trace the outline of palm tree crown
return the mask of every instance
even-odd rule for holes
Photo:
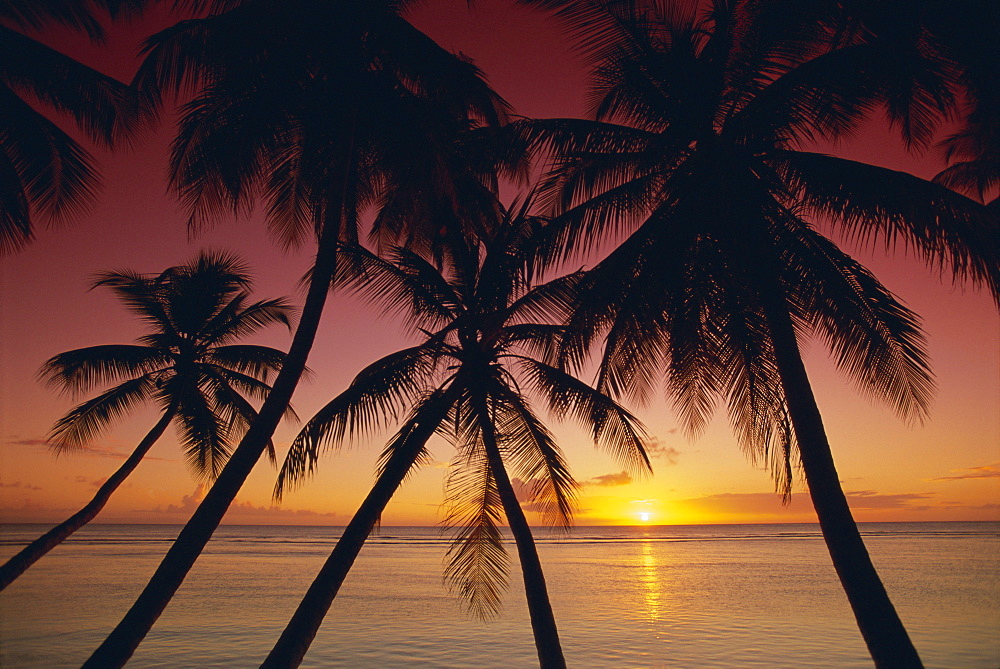
[[[632,469],[648,469],[641,426],[630,414],[605,395],[554,366],[554,355],[566,328],[544,322],[565,309],[581,276],[576,273],[532,288],[530,278],[539,222],[522,211],[507,216],[482,242],[452,244],[447,255],[447,273],[411,250],[396,247],[385,260],[357,248],[349,251],[339,279],[384,304],[401,310],[412,327],[424,335],[423,343],[387,356],[363,369],[349,388],[310,419],[291,446],[277,483],[276,496],[314,470],[321,449],[409,413],[382,456],[383,477],[391,471],[398,481],[426,455],[425,443],[435,432],[448,438],[457,449],[448,481],[449,525],[455,528],[455,541],[448,554],[447,577],[477,615],[488,616],[497,612],[507,573],[506,554],[498,524],[505,514],[517,542],[540,659],[544,667],[563,664],[556,635],[548,602],[531,602],[545,587],[530,536],[510,480],[511,474],[530,484],[530,499],[550,520],[566,526],[570,521],[575,485],[557,443],[533,409],[528,395],[544,399],[554,416],[573,416],[588,426],[595,438]]]
[[[39,373],[50,384],[78,394],[112,383],[110,387],[71,410],[55,424],[49,443],[59,451],[84,446],[101,432],[142,403],[153,403],[164,411],[175,412],[181,442],[194,473],[213,479],[226,461],[233,444],[257,414],[251,401],[263,399],[269,389],[268,378],[279,369],[285,353],[269,347],[235,343],[273,323],[288,325],[289,306],[283,298],[250,302],[250,281],[243,263],[231,255],[204,253],[191,263],[171,268],[154,277],[127,270],[103,273],[93,285],[109,287],[151,329],[134,344],[108,344],[69,351],[50,358]]]

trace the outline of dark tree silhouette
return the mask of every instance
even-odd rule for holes
[[[799,21],[767,13],[778,3],[716,1],[709,4],[650,2],[545,2],[576,34],[593,61],[594,121],[554,120],[523,124],[523,139],[554,150],[557,160],[547,184],[554,208],[561,213],[557,248],[565,255],[612,236],[630,236],[587,278],[573,324],[592,334],[571,343],[565,355],[574,362],[597,335],[606,337],[599,390],[643,398],[660,370],[689,430],[698,431],[720,400],[725,400],[738,435],[750,454],[772,459],[780,490],[789,491],[791,452],[797,451],[831,556],[871,654],[879,666],[919,666],[919,659],[868,556],[842,490],[799,349],[799,339],[812,333],[828,343],[840,367],[866,392],[907,416],[922,416],[932,387],[917,320],[872,275],[813,227],[820,220],[853,239],[901,241],[936,265],[985,285],[996,297],[1000,270],[991,236],[997,222],[983,206],[940,186],[902,173],[796,148],[817,134],[842,135],[861,122],[878,99],[879,78],[869,91],[859,90],[855,72]]]
[[[192,225],[209,222],[218,214],[247,209],[260,198],[266,202],[269,222],[280,242],[291,245],[315,235],[317,250],[303,310],[287,357],[255,421],[133,606],[84,666],[106,668],[124,664],[171,599],[264,450],[290,400],[311,349],[337,263],[337,244],[357,239],[360,216],[381,207],[389,210],[401,236],[427,218],[426,212],[457,200],[455,165],[460,165],[463,186],[468,186],[468,165],[454,149],[454,133],[479,125],[497,125],[507,113],[504,103],[489,89],[474,66],[441,48],[400,16],[410,2],[384,0],[337,2],[246,0],[242,2],[188,3],[221,11],[206,18],[182,22],[152,37],[134,86],[141,105],[154,106],[163,94],[196,87],[196,97],[183,106],[179,132],[173,150],[171,180],[190,208]],[[378,226],[383,235],[394,230],[388,223]]]
[[[457,449],[448,483],[449,525],[457,529],[445,575],[476,615],[487,617],[498,612],[507,576],[507,555],[498,523],[505,516],[517,546],[539,662],[544,668],[565,666],[542,569],[528,524],[516,496],[510,473],[531,484],[531,499],[556,523],[569,526],[575,485],[558,445],[530,405],[528,393],[544,399],[554,416],[574,416],[591,430],[596,443],[606,446],[631,469],[648,469],[642,428],[631,415],[608,397],[551,364],[564,327],[543,323],[543,318],[564,313],[580,275],[570,275],[532,288],[530,279],[538,224],[522,210],[504,219],[484,241],[450,247],[446,274],[415,252],[397,247],[386,261],[356,247],[341,266],[341,278],[379,303],[401,310],[406,321],[426,338],[421,344],[389,355],[365,368],[347,389],[317,413],[294,440],[277,481],[276,496],[314,471],[322,448],[339,446],[345,438],[370,431],[407,410],[410,414],[383,452],[378,480],[347,528],[263,666],[298,667],[364,542],[399,484],[426,457],[425,444],[434,433],[446,436]]]
[[[153,403],[163,411],[160,418],[122,465],[104,484],[86,506],[23,549],[0,567],[0,590],[7,586],[36,561],[98,515],[112,495],[171,424],[176,422],[190,466],[198,476],[214,480],[229,455],[233,444],[257,415],[250,400],[262,400],[269,389],[268,378],[279,369],[285,353],[269,347],[235,343],[274,322],[289,325],[287,304],[282,299],[249,302],[250,279],[244,264],[232,255],[204,253],[190,263],[169,269],[155,277],[124,270],[102,274],[93,287],[109,287],[151,330],[134,344],[109,344],[68,351],[48,359],[39,373],[52,385],[79,394],[110,384],[115,384],[74,408],[54,425],[49,443],[59,453],[85,447],[106,429],[140,405]]]
[[[16,251],[32,240],[39,215],[54,221],[76,216],[90,204],[100,183],[94,159],[73,137],[36,109],[35,105],[70,116],[88,137],[101,144],[109,146],[120,128],[125,85],[33,39],[28,34],[54,24],[70,26],[98,40],[103,36],[99,8],[110,12],[112,17],[131,13],[139,0],[88,2],[53,0],[42,2],[0,0],[0,256]]]

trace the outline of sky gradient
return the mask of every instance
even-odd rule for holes
[[[128,343],[141,333],[139,327],[106,290],[86,290],[95,272],[126,268],[152,273],[192,259],[201,248],[224,249],[241,254],[255,272],[257,297],[289,296],[301,305],[300,279],[310,263],[311,245],[285,253],[268,239],[260,216],[223,222],[192,237],[184,227],[184,213],[165,187],[166,153],[172,130],[168,123],[128,152],[96,151],[104,170],[104,188],[90,213],[71,224],[37,227],[37,240],[25,250],[0,261],[0,516],[3,522],[58,522],[82,506],[154,423],[154,411],[141,412],[115,427],[85,451],[56,457],[44,444],[49,427],[75,403],[38,383],[34,373],[47,358],[64,350],[105,343]],[[911,426],[862,396],[837,372],[819,341],[806,347],[806,360],[845,490],[858,521],[1000,520],[1000,320],[991,298],[941,280],[916,259],[847,246],[923,318],[938,389],[929,421]],[[584,433],[571,424],[555,428],[581,487],[577,524],[810,522],[815,519],[801,476],[787,507],[774,492],[767,470],[745,458],[731,433],[724,412],[696,439],[686,437],[666,403],[635,408],[656,439],[650,448],[655,475],[636,480],[592,446]],[[447,48],[469,55],[521,115],[536,117],[584,115],[586,74],[550,19],[503,2],[476,3],[470,12],[464,0],[447,0],[413,13],[412,20]],[[345,524],[369,488],[381,438],[352,444],[322,461],[318,476],[275,507],[270,497],[276,470],[264,460],[256,467],[225,522],[252,524]],[[395,323],[348,296],[332,297],[309,364],[313,374],[300,385],[293,402],[301,417],[308,418],[370,361],[410,341]],[[206,483],[191,476],[172,432],[167,433],[109,503],[96,522],[185,522],[204,493]],[[99,49],[65,30],[52,30],[36,37],[126,81],[137,64],[135,55],[140,37],[172,23],[170,16],[155,12],[133,25],[114,27],[106,45]],[[433,447],[434,462],[405,483],[383,517],[384,525],[433,525],[445,517],[441,505],[450,449],[442,440]],[[940,155],[910,156],[877,118],[857,138],[822,150],[929,177],[941,168]],[[285,349],[291,335],[277,328],[255,341]],[[285,423],[274,436],[280,458],[297,429]]]

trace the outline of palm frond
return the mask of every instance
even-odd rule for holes
[[[36,100],[48,107],[71,116],[79,127],[93,140],[109,145],[120,130],[122,106],[126,85],[85,65],[46,45],[7,27],[0,25],[0,80],[11,89]]]
[[[956,281],[967,280],[987,288],[996,301],[1000,301],[1000,247],[997,217],[981,204],[942,186],[905,173],[840,158],[813,153],[788,151],[775,155],[775,163],[801,202],[819,216],[828,217],[849,237],[862,243],[883,243],[888,249],[900,244],[915,251],[931,265],[950,272]]]
[[[156,382],[149,376],[145,375],[121,383],[78,405],[54,424],[48,439],[49,446],[60,452],[84,447],[111,425],[122,418],[140,404],[148,401],[159,394]]]
[[[808,304],[802,306],[815,328],[831,349],[838,366],[856,383],[860,390],[876,400],[885,402],[902,416],[919,418],[927,415],[934,384],[919,318],[902,304],[863,266],[818,233],[803,228],[793,249],[811,256],[801,260],[791,293]]]
[[[0,204],[6,217],[11,217],[16,226],[0,231],[3,246],[11,250],[18,248],[26,242],[31,228],[30,218],[37,212],[56,221],[79,215],[89,208],[101,183],[93,158],[85,149],[57,126],[37,112],[5,86],[0,85],[0,137],[3,149],[0,154],[4,163],[4,200]]]
[[[178,398],[177,423],[181,445],[184,450],[189,467],[196,476],[212,481],[218,476],[233,449],[232,438],[228,427],[233,424],[231,408],[216,407],[213,401],[202,392],[200,387],[194,383],[194,379],[178,378],[171,383],[168,392]]]
[[[558,527],[567,528],[571,526],[578,486],[569,470],[568,465],[552,434],[537,417],[520,394],[508,388],[497,386],[491,394],[494,401],[491,424],[496,428],[495,438],[506,466],[518,477],[528,485],[530,496],[526,501],[539,511],[544,521]]]
[[[502,515],[502,506],[496,484],[481,444],[463,439],[465,447],[457,453],[446,486],[446,502],[449,508],[445,526],[453,529],[453,538],[446,557],[444,577],[450,588],[461,596],[471,613],[481,619],[489,619],[498,615],[502,602],[502,596],[508,586],[509,558],[499,526]]]
[[[393,454],[398,451],[420,446],[413,460],[416,465],[422,465],[429,455],[425,445],[432,435],[446,430],[445,425],[464,389],[461,383],[456,383],[453,377],[432,392],[427,393],[415,403],[406,421],[384,448],[379,457],[377,468],[380,475],[384,470]]]
[[[337,283],[402,314],[409,324],[427,329],[436,329],[454,318],[459,308],[460,298],[437,269],[423,258],[409,250],[397,247],[390,250],[387,259],[383,259],[360,247],[344,247],[342,254],[344,261],[338,267]]]
[[[362,370],[347,389],[324,406],[307,422],[292,442],[279,475],[282,486],[298,482],[314,470],[322,450],[341,444],[346,437],[369,432],[380,427],[399,414],[403,404],[420,396],[427,386],[427,379],[434,370],[437,351],[433,348],[418,346],[385,356]]]
[[[557,417],[572,416],[591,431],[596,444],[605,448],[622,464],[632,472],[652,471],[644,446],[649,440],[644,427],[637,418],[607,395],[597,390],[562,370],[535,360],[523,357],[517,359],[518,366],[549,405],[549,410]]]
[[[203,359],[206,363],[220,366],[229,370],[242,373],[266,382],[270,377],[280,369],[286,356],[285,352],[270,347],[255,345],[232,344],[230,345],[213,347],[204,354]]]
[[[129,377],[152,375],[159,370],[166,370],[171,362],[170,358],[159,350],[137,345],[113,344],[94,346],[63,352],[47,360],[39,369],[38,376],[47,384],[75,394],[84,393],[97,386],[115,383]]]

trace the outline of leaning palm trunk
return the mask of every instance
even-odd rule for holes
[[[482,436],[485,450],[511,532],[516,544],[539,664],[542,669],[564,669],[566,665],[561,646],[554,616],[549,599],[544,576],[531,532],[505,469],[492,426],[484,418],[485,414],[480,412]],[[484,412],[486,408],[484,401],[479,409]]]
[[[82,667],[91,669],[107,669],[124,665],[163,611],[211,537],[248,476],[263,453],[289,405],[313,344],[336,266],[337,225],[328,225],[321,236],[307,296],[289,352],[257,417],[233,453],[214,484],[181,532],[143,591],[122,620]]]
[[[341,586],[364,544],[391,498],[418,460],[427,442],[446,415],[453,400],[446,392],[431,400],[437,404],[430,410],[436,417],[421,421],[408,432],[399,436],[393,450],[375,484],[342,534],[331,554],[312,583],[283,632],[262,665],[262,669],[294,668],[300,665]]]
[[[104,507],[111,496],[138,465],[149,450],[165,431],[176,413],[176,405],[172,405],[142,440],[133,452],[118,470],[103,484],[90,502],[75,514],[32,542],[0,567],[0,591],[6,587],[37,561],[75,532],[95,518]]]
[[[762,291],[764,312],[773,343],[774,353],[810,494],[828,550],[869,651],[877,667],[897,669],[923,667],[919,657],[877,573],[864,544],[841,486],[821,416],[800,354],[793,327],[781,289],[775,280]]]

